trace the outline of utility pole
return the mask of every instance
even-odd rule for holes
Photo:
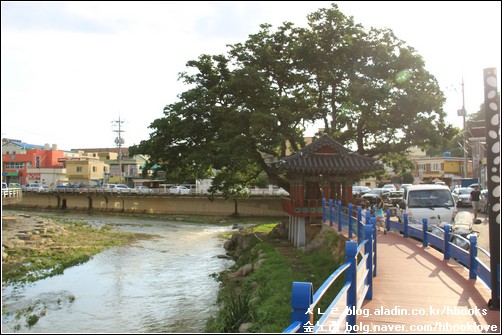
[[[468,174],[468,160],[467,143],[466,122],[466,115],[467,113],[465,107],[465,103],[464,84],[464,80],[462,77],[462,108],[457,111],[458,115],[463,117],[463,141],[464,163],[464,178],[468,177],[467,172]]]
[[[118,146],[119,150],[118,156],[119,168],[119,183],[122,183],[122,146],[125,142],[121,134],[121,133],[125,131],[121,129],[121,124],[125,121],[121,121],[120,116],[119,114],[119,119],[111,122],[116,126],[118,126],[118,130],[113,131],[118,133],[118,135],[115,139],[115,144]]]

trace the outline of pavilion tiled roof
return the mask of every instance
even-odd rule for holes
[[[383,168],[383,165],[375,159],[370,157],[366,157],[350,151],[346,149],[340,144],[334,140],[329,135],[325,134],[322,137],[316,140],[295,154],[282,158],[280,167],[288,172],[315,173],[324,173],[336,175],[352,175],[354,174],[375,171]]]

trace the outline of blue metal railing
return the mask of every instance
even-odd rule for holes
[[[350,312],[359,309],[365,299],[371,300],[373,292],[373,278],[375,271],[374,261],[376,257],[374,250],[376,232],[374,228],[375,220],[371,220],[369,225],[364,225],[356,218],[357,225],[354,225],[358,231],[364,233],[364,238],[361,242],[347,241],[345,249],[346,253],[345,263],[331,274],[314,294],[312,283],[308,282],[293,282],[292,289],[292,302],[291,323],[282,333],[292,333],[315,332],[319,330],[325,330],[325,320],[330,316],[336,320],[329,324],[330,332],[343,332],[346,326],[353,327],[356,323],[356,313]],[[317,321],[314,320],[315,308],[328,290],[342,274],[345,274],[345,284],[325,311],[318,310],[317,314],[321,315]],[[333,226],[332,215],[336,211],[339,218],[347,223],[350,229],[353,218],[351,205],[349,211],[344,211],[339,201],[335,206],[331,200],[328,207],[324,205],[323,219],[329,218],[331,227]],[[362,215],[359,208],[358,218]]]
[[[349,313],[352,308],[359,309],[365,299],[371,300],[373,292],[372,277],[376,276],[377,271],[376,260],[376,220],[368,210],[364,221],[370,224],[364,224],[360,205],[355,212],[350,204],[346,207],[342,207],[341,200],[337,202],[331,199],[327,203],[323,198],[323,222],[329,222],[329,226],[334,228],[336,223],[339,233],[344,226],[348,231],[349,240],[356,233],[357,241],[346,241],[346,262],[333,272],[314,295],[312,283],[308,282],[294,282],[292,292],[292,304],[291,323],[282,333],[288,333],[325,331],[324,321],[336,310],[335,321],[331,320],[329,332],[342,332],[346,331],[343,327],[348,326],[350,331],[356,323],[356,313]],[[413,237],[421,240],[424,247],[432,246],[443,252],[445,261],[454,258],[469,269],[469,278],[474,279],[479,278],[491,289],[491,278],[490,269],[477,256],[478,250],[490,258],[490,254],[485,250],[477,245],[477,236],[471,236],[467,239],[457,234],[451,232],[451,226],[447,223],[443,229],[437,227],[442,234],[434,234],[428,231],[428,218],[423,218],[421,222],[411,219],[405,213],[401,222],[390,221],[390,210],[387,210],[385,226],[387,231],[394,230],[402,233],[404,238]],[[345,283],[325,312],[317,311],[321,316],[316,322],[314,318],[314,308],[327,290],[343,272],[345,275]],[[363,284],[358,286],[357,279],[360,273]],[[357,258],[364,247],[364,254],[357,263]],[[465,243],[452,243],[453,238]],[[498,287],[500,287],[500,276],[498,276]],[[345,297],[346,303],[341,299]]]
[[[413,237],[421,240],[424,247],[431,246],[442,252],[445,261],[453,258],[458,262],[469,269],[469,278],[474,279],[479,278],[491,289],[491,277],[489,267],[480,260],[477,256],[478,249],[482,252],[490,259],[490,254],[485,250],[477,245],[477,236],[473,235],[468,239],[458,234],[452,232],[452,226],[445,223],[444,228],[434,227],[435,233],[428,231],[428,222],[427,218],[423,218],[421,223],[411,219],[413,225],[410,225],[410,221],[407,214],[403,214],[403,223],[388,220],[387,225],[387,230],[395,230],[403,233],[403,238]]]

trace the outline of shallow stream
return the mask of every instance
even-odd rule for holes
[[[156,238],[138,241],[130,245],[112,248],[95,256],[84,264],[67,269],[63,275],[45,279],[22,287],[7,286],[2,288],[2,332],[59,333],[112,333],[203,332],[206,320],[217,312],[216,301],[218,283],[210,276],[224,270],[232,265],[232,261],[216,257],[225,253],[220,233],[231,230],[231,223],[227,226],[124,217],[88,216],[81,214],[74,216],[97,226],[111,224],[121,231],[157,234]],[[37,317],[36,322],[29,328],[28,323]]]

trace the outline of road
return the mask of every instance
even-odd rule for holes
[[[477,241],[479,246],[488,252],[490,252],[489,241],[489,224],[488,215],[485,213],[478,213],[478,217],[482,222],[481,224],[473,225],[473,230],[479,231],[479,235]],[[490,266],[488,258],[482,252],[478,252],[478,256],[488,267]],[[471,212],[473,208],[468,207],[466,208],[458,208],[458,211],[466,211]]]
[[[479,247],[483,248],[485,250],[489,253],[490,252],[489,241],[489,224],[488,215],[485,213],[478,213],[478,217],[482,222],[481,224],[473,225],[473,230],[479,231],[479,234],[477,242]],[[490,267],[489,259],[486,255],[479,251],[477,256],[482,260],[484,264]],[[462,207],[457,209],[460,213],[464,211],[469,212],[473,211],[471,207]],[[397,217],[392,217],[391,220],[396,220],[397,222]]]

